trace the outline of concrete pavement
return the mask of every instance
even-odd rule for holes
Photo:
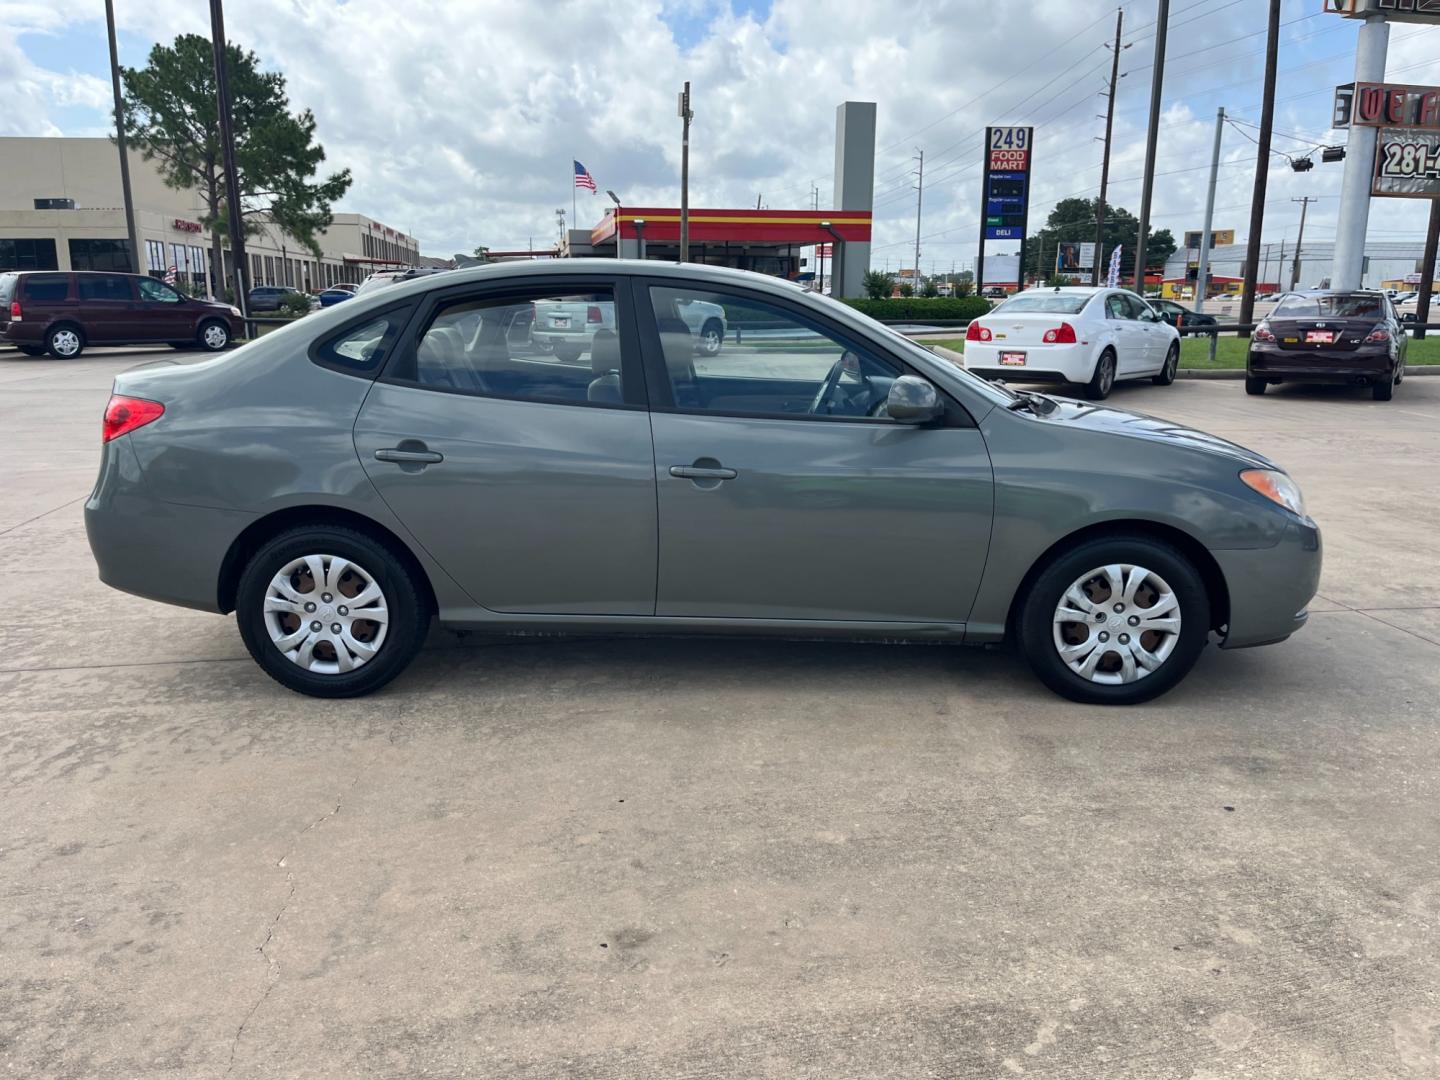
[[[0,1071],[24,1077],[1141,1077],[1426,1077],[1440,1075],[1440,605],[1434,463],[1440,450],[1440,380],[1410,380],[1387,405],[1354,391],[1286,387],[1252,400],[1233,382],[1119,386],[1110,403],[1188,422],[1270,453],[1294,472],[1325,532],[1327,566],[1310,626],[1285,645],[1226,655],[1211,649],[1178,691],[1135,711],[1082,708],[1049,695],[1006,653],[935,647],[665,640],[500,642],[442,634],[390,690],[359,702],[320,702],[283,692],[247,659],[231,620],[157,605],[110,591],[96,581],[79,514],[98,461],[99,419],[113,372],[154,356],[96,351],[69,363],[0,354],[0,585],[11,604],[0,637]]]

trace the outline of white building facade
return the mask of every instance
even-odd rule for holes
[[[162,277],[172,268],[181,286],[195,295],[211,295],[211,238],[201,225],[203,206],[198,192],[167,187],[154,164],[132,150],[129,154],[131,181],[140,251],[130,259],[117,149],[108,138],[0,137],[0,270],[122,270]],[[416,238],[362,214],[336,213],[330,227],[316,238],[321,251],[320,257],[270,225],[245,239],[252,285],[289,285],[306,291],[343,282],[361,282],[374,269],[418,265],[420,258]],[[224,253],[227,279],[233,271],[228,248]]]

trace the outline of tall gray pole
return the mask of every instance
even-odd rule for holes
[[[1104,231],[1106,216],[1106,202],[1113,130],[1114,108],[1119,76],[1118,69],[1123,27],[1123,8],[1118,10],[1113,51],[1112,69],[1109,87],[1101,178],[1096,209],[1096,237],[1094,275],[1093,284],[1099,287],[1101,269],[1104,264]]]
[[[240,187],[234,152],[235,147],[226,55],[227,47],[223,15],[223,0],[210,0],[213,45],[219,122],[225,182],[235,290],[235,303],[244,318],[248,313],[247,283],[249,276],[245,258],[243,211],[240,198]],[[223,256],[216,272],[223,273]],[[215,284],[223,288],[223,278]]]
[[[113,0],[105,0],[117,143],[119,158],[123,204],[126,221],[132,273],[143,273],[134,212],[127,151],[125,117],[121,85],[113,6]]]
[[[1314,197],[1306,196],[1301,198],[1292,198],[1291,201],[1301,203],[1302,209],[1297,240],[1288,288],[1292,291],[1297,288],[1301,272],[1301,256],[1308,204],[1319,200]]]
[[[1206,207],[1197,274],[1194,306],[1195,312],[1203,312],[1208,290],[1208,276],[1209,254],[1212,238],[1213,217],[1225,114],[1223,105],[1217,111]]]
[[[921,213],[923,197],[923,170],[924,150],[917,148],[918,157],[917,212],[915,250],[913,287],[915,296],[920,295],[920,247],[921,225]]]
[[[1364,250],[1370,200],[1371,175],[1376,149],[1378,128],[1352,123],[1348,135],[1338,215],[1331,280],[1331,288],[1339,290],[1357,289],[1362,285]],[[1358,33],[1354,79],[1358,82],[1384,82],[1389,26],[1383,15],[1371,15],[1366,18]]]
[[[1169,0],[1158,0],[1155,46],[1146,154],[1136,250],[1135,291],[1143,295],[1145,267],[1148,251],[1148,232],[1154,181],[1154,174],[1163,85],[1169,10]]]
[[[689,255],[688,183],[689,131],[693,113],[690,107],[690,82],[686,81],[680,98],[679,112],[683,122],[682,139],[682,165],[680,221],[680,244],[679,261],[684,262],[688,261]]]
[[[1244,325],[1252,322],[1258,278],[1260,249],[1266,191],[1271,154],[1271,143],[1278,56],[1279,28],[1281,0],[1270,0],[1267,33],[1266,59],[1261,119],[1257,142],[1257,160],[1254,181],[1243,289],[1238,322]],[[1249,331],[1241,331],[1242,337],[1248,337]]]
[[[1437,246],[1440,246],[1440,199],[1433,199],[1431,203],[1427,234],[1422,261],[1416,316],[1416,322],[1422,327],[1429,319],[1437,256]],[[1414,335],[1417,339],[1423,339],[1427,332],[1422,328],[1417,328]]]

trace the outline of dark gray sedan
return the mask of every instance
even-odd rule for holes
[[[439,275],[357,297],[206,363],[141,368],[119,376],[105,416],[102,468],[85,519],[103,581],[161,601],[235,615],[247,648],[267,673],[297,692],[336,697],[371,692],[399,674],[420,648],[433,617],[450,626],[509,633],[680,632],[1014,642],[1046,685],[1078,702],[1133,703],[1159,695],[1183,678],[1213,633],[1225,649],[1282,641],[1302,625],[1320,573],[1320,537],[1291,478],[1269,460],[1225,440],[1150,417],[989,385],[841,304],[767,277],[692,265],[579,260],[491,266]],[[602,328],[576,359],[544,354],[528,341],[533,306],[558,304]],[[696,302],[722,307],[731,330],[722,350],[707,355],[682,313]]]

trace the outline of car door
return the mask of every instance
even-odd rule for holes
[[[1163,365],[1171,339],[1166,323],[1146,300],[1133,294],[1127,294],[1126,299],[1132,310],[1132,314],[1142,331],[1144,346],[1144,367],[1140,369],[1141,373],[1158,371]]]
[[[148,277],[136,277],[135,282],[139,298],[137,308],[138,316],[135,341],[187,341],[195,335],[195,311],[175,289],[156,279]]]
[[[582,276],[453,288],[428,294],[356,417],[355,446],[380,495],[415,538],[479,605],[495,611],[538,614],[653,615],[655,598],[656,498],[650,427],[625,280]],[[532,305],[553,302],[608,307],[616,330],[598,330],[575,359],[538,354],[510,331],[519,316],[528,320]],[[359,326],[360,339],[381,339],[388,330]]]
[[[892,380],[911,371],[898,357],[859,338],[805,304],[767,294],[670,278],[637,283],[654,437],[660,537],[656,614],[669,617],[961,624],[968,616],[988,551],[993,503],[992,471],[982,437],[960,405],[950,401],[944,423],[912,427],[879,416]],[[719,306],[729,324],[745,329],[709,354],[681,313],[688,300]]]
[[[88,342],[93,344],[130,342],[136,333],[136,316],[134,295],[129,276],[122,274],[76,273],[76,288],[79,305],[79,316]]]

